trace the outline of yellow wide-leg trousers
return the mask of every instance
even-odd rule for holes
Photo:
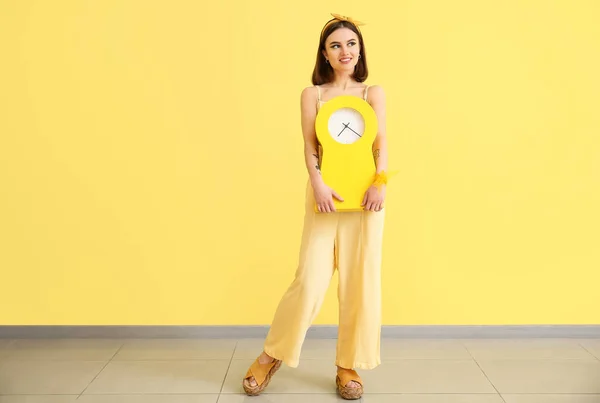
[[[377,212],[364,211],[352,212],[318,213],[314,211],[314,194],[310,183],[307,187],[304,225],[298,265],[293,282],[283,296],[278,306],[264,345],[265,352],[272,357],[279,359],[291,367],[297,367],[306,333],[318,313],[335,270],[338,269],[339,279],[338,295],[339,305],[339,323],[335,365],[345,368],[372,369],[380,364],[381,304],[381,263],[384,216],[384,210]]]

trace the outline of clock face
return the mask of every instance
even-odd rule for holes
[[[361,138],[365,130],[365,123],[362,114],[354,109],[345,107],[347,108],[341,108],[332,113],[328,122],[328,130],[333,139],[342,144],[352,144]]]

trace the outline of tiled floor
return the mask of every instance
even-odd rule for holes
[[[241,380],[251,362],[260,353],[262,340],[166,339],[118,340],[96,339],[0,340],[0,403],[60,403],[64,402],[109,403],[324,403],[344,401],[335,394],[334,340],[306,339],[300,366],[294,369],[283,366],[261,397],[248,397],[243,394]],[[600,403],[600,339],[466,339],[462,340],[384,339],[382,343],[382,365],[371,371],[359,371],[365,383],[365,392],[361,402],[375,403]]]

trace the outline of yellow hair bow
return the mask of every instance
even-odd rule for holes
[[[331,13],[331,14],[335,19],[343,21],[347,21],[357,26],[365,25],[365,23],[360,21],[355,20],[350,17],[344,16],[339,14]]]

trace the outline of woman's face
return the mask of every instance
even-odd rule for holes
[[[348,70],[353,71],[359,59],[360,46],[357,34],[347,28],[339,28],[329,35],[325,42],[325,50],[323,51],[325,58],[329,60],[329,64],[336,70]]]

